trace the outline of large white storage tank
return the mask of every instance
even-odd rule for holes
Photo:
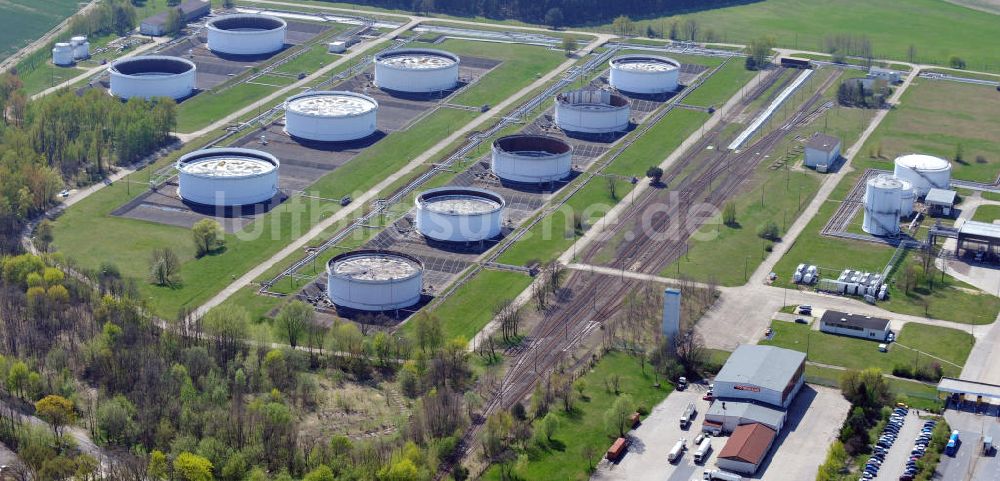
[[[628,129],[630,122],[630,103],[624,96],[606,90],[592,89],[583,89],[563,93],[556,96],[555,101],[555,122],[557,126],[565,131],[582,133],[599,134],[624,131]]]
[[[283,19],[269,15],[249,14],[234,14],[213,18],[206,23],[208,48],[216,53],[234,55],[261,55],[273,53],[284,48],[287,24]]]
[[[70,43],[73,48],[73,58],[76,60],[88,59],[90,55],[89,50],[90,45],[86,36],[73,36]]]
[[[270,201],[278,191],[278,159],[268,153],[256,150],[239,148],[212,148],[200,150],[184,155],[178,160],[176,167],[179,172],[178,196],[188,202],[210,206],[225,207],[240,206]]]
[[[285,129],[291,136],[309,140],[327,142],[349,141],[364,138],[375,132],[377,123],[378,102],[374,99],[364,95],[346,91],[312,91],[293,96],[285,101]]]
[[[906,180],[900,179],[902,185],[901,190],[900,215],[902,217],[908,217],[914,213],[914,204],[916,199],[916,195],[912,183]]]
[[[491,168],[498,177],[507,181],[523,183],[542,183],[561,180],[569,176],[572,170],[572,146],[564,141],[554,137],[538,135],[513,135],[500,138],[493,142],[492,149]]]
[[[899,179],[908,181],[912,184],[917,196],[922,197],[926,195],[931,188],[949,189],[951,173],[951,163],[944,159],[930,155],[918,154],[907,154],[896,158],[894,162],[894,176]]]
[[[54,65],[61,66],[68,66],[73,64],[74,60],[73,54],[74,50],[71,44],[66,42],[57,42],[52,49],[52,60]]]
[[[189,96],[195,88],[196,74],[196,64],[186,59],[168,56],[143,56],[121,59],[114,62],[109,68],[110,78],[110,91],[113,95],[126,99],[134,97],[150,98],[157,97],[168,97],[179,99]]]
[[[415,199],[416,209],[416,225],[419,232],[429,238],[440,241],[453,242],[476,242],[496,237],[500,234],[503,222],[503,215],[506,203],[502,196],[489,190],[466,187],[442,187],[421,192]]]
[[[378,87],[386,90],[413,93],[428,93],[452,89],[458,84],[460,57],[441,50],[412,48],[391,50],[375,56],[375,83]]]
[[[610,61],[610,74],[609,81],[612,87],[622,91],[641,94],[659,94],[676,91],[678,87],[679,76],[681,65],[678,61],[667,57],[639,54],[617,56]]]
[[[327,286],[329,299],[337,306],[366,311],[387,311],[408,307],[418,303],[421,297],[423,277],[423,265],[416,257],[396,252],[372,250],[360,250],[337,255],[327,263]]]
[[[903,190],[903,183],[898,179],[887,174],[881,174],[867,181],[864,203],[864,218],[862,227],[865,232],[877,236],[893,235],[899,233],[899,223],[901,199]]]

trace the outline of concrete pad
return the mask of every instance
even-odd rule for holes
[[[839,390],[806,384],[796,397],[789,409],[786,423],[756,475],[751,479],[761,479],[769,481],[794,481],[815,479],[817,468],[824,461],[830,445],[837,435],[850,409],[850,404],[841,394]]]

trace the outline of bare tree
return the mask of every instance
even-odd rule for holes
[[[520,309],[515,306],[512,299],[502,299],[494,308],[494,316],[499,323],[501,329],[501,333],[505,342],[510,342],[517,338],[520,322],[522,318],[522,313]]]
[[[675,354],[678,361],[688,372],[695,372],[703,365],[708,356],[708,352],[704,344],[703,338],[694,330],[693,326],[682,327],[673,340]]]

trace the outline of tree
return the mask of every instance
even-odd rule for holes
[[[274,326],[276,331],[294,348],[298,345],[299,340],[310,326],[315,322],[315,310],[309,305],[299,300],[295,300],[282,307],[275,320]]]
[[[167,18],[164,27],[165,34],[170,35],[177,35],[186,25],[186,20],[183,11],[179,8],[170,8],[167,13]]]
[[[635,26],[633,21],[628,16],[620,15],[613,20],[612,25],[613,32],[623,37],[633,36],[635,33]]]
[[[949,63],[952,68],[959,69],[966,69],[966,63],[964,59],[960,57],[956,56],[951,56]]]
[[[568,56],[578,49],[578,43],[575,37],[567,35],[568,36],[563,37],[562,43],[562,47],[567,57]]]
[[[174,473],[183,481],[213,481],[213,465],[208,459],[189,452],[184,452],[179,454],[173,463]]]
[[[605,421],[609,430],[617,432],[619,437],[623,437],[628,430],[630,418],[634,411],[634,404],[631,397],[626,394],[616,398],[612,405],[605,413]]]
[[[418,344],[421,350],[425,351],[435,349],[441,346],[444,340],[442,323],[440,318],[425,311],[420,311],[414,320],[415,324],[415,332]]]
[[[908,48],[907,55],[908,62],[913,63],[915,63],[917,58],[917,50],[915,46],[916,45],[910,44]]]
[[[536,431],[544,433],[546,440],[551,442],[553,436],[560,425],[560,420],[556,414],[550,412],[543,417],[539,422],[539,425]]]
[[[56,437],[58,445],[62,443],[63,428],[75,422],[76,416],[72,401],[57,395],[49,395],[35,403],[35,407],[37,415],[48,423],[52,429]]]
[[[617,189],[618,185],[617,178],[613,175],[608,175],[606,179],[608,194],[610,198],[617,201],[618,200]]]
[[[663,169],[657,166],[652,166],[647,169],[646,173],[646,177],[650,179],[652,184],[655,186],[661,185],[662,178],[664,174]]]
[[[196,250],[196,257],[200,257],[214,252],[225,246],[224,233],[220,224],[215,220],[206,218],[196,222],[192,228],[192,235]]]
[[[138,433],[138,427],[135,422],[136,408],[128,399],[121,395],[117,395],[113,398],[100,403],[96,413],[98,430],[109,443],[121,446],[129,446],[133,437]]]
[[[750,42],[747,48],[746,68],[749,70],[758,70],[766,68],[767,64],[767,59],[775,45],[775,40],[771,37],[758,37]]]
[[[554,29],[557,29],[563,26],[564,22],[564,16],[562,10],[558,7],[554,7],[549,9],[546,13],[544,17],[544,23],[550,26]]]
[[[965,164],[964,157],[964,148],[961,142],[956,145],[956,150],[954,155],[954,159],[956,163]]]
[[[758,236],[764,239],[774,242],[780,241],[780,230],[778,225],[773,221],[769,221],[761,226],[758,232]]]
[[[150,261],[150,280],[157,285],[170,287],[181,282],[180,275],[180,269],[181,265],[179,259],[172,249],[168,248],[158,248],[153,251]]]
[[[166,455],[162,452],[158,450],[153,450],[150,454],[147,469],[147,473],[150,479],[160,481],[167,479],[168,475],[168,463]]]
[[[739,226],[737,219],[737,215],[735,203],[731,202],[727,202],[724,207],[723,214],[723,223],[728,227],[734,228]]]
[[[34,235],[36,246],[41,252],[47,252],[49,247],[54,239],[52,222],[47,219],[44,219],[39,222],[35,229]]]

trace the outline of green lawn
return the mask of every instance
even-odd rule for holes
[[[637,21],[637,31],[644,32],[648,24],[655,29],[669,30],[671,22],[676,20],[682,27],[689,18],[700,24],[701,41],[710,31],[717,41],[744,43],[761,36],[770,36],[782,47],[823,50],[823,41],[827,36],[845,34],[869,38],[877,57],[906,60],[911,44],[915,48],[917,62],[947,64],[952,55],[964,57],[970,69],[1000,71],[1000,51],[981,39],[1000,37],[1000,23],[994,15],[958,6],[939,0],[906,0],[904,9],[898,0],[840,0],[827,2],[795,0],[766,0],[757,2],[748,2],[725,8],[709,9],[686,15],[669,16]]]
[[[0,59],[5,59],[33,41],[71,15],[77,11],[80,6],[79,2],[75,0],[9,0],[0,3],[0,17],[7,19],[0,33]]]
[[[941,409],[942,405],[935,386],[913,381],[889,378],[888,382],[891,389],[896,398],[904,402],[912,408],[928,411],[937,411]],[[807,383],[823,385],[839,389],[841,376],[848,371],[812,365],[806,365],[805,371]]]
[[[33,95],[51,87],[58,85],[84,73],[84,70],[76,67],[62,67],[56,66],[50,63],[43,63],[19,76],[23,83],[24,93],[29,96]]]
[[[809,326],[781,321],[776,321],[771,324],[774,334],[772,340],[761,340],[760,344],[782,347],[808,353],[808,361],[860,370],[869,367],[877,367],[890,374],[895,365],[921,366],[933,363],[941,364],[946,376],[957,376],[962,369],[917,352],[921,351],[962,366],[972,348],[973,340],[969,333],[943,327],[907,324],[887,353],[878,352],[876,341],[836,335],[811,330]]]
[[[1000,205],[988,205],[981,205],[977,207],[973,216],[973,221],[992,223],[1000,218]]]
[[[503,62],[475,83],[473,87],[453,98],[453,103],[478,107],[485,104],[494,105],[506,99],[537,78],[543,76],[555,68],[566,59],[562,53],[535,46],[497,43],[497,44],[449,39],[434,47],[459,55],[473,56],[499,60]]]
[[[274,87],[257,83],[242,83],[219,93],[209,91],[203,92],[179,104],[177,114],[177,131],[182,132],[193,132],[227,116],[234,111],[252,103],[278,90],[281,87]]]
[[[595,463],[614,441],[618,433],[607,428],[604,421],[604,412],[612,406],[616,396],[605,388],[605,380],[613,374],[620,376],[621,393],[631,396],[637,406],[649,411],[672,391],[672,386],[663,382],[659,388],[653,387],[654,381],[651,370],[647,368],[644,375],[636,358],[615,351],[604,356],[592,371],[583,376],[586,386],[583,400],[576,403],[574,411],[567,414],[556,405],[552,407],[562,420],[550,444],[544,447],[532,446],[528,448],[525,462],[519,463],[514,472],[518,479],[529,480],[564,481],[587,479],[588,461],[579,454],[588,446],[593,450]],[[497,481],[500,477],[498,469],[494,466],[485,473],[484,479]]]
[[[738,59],[734,59],[729,62],[708,81],[702,86],[685,98],[684,102],[690,105],[719,107],[731,98],[734,92],[743,87],[757,72],[745,70],[744,63]]]

